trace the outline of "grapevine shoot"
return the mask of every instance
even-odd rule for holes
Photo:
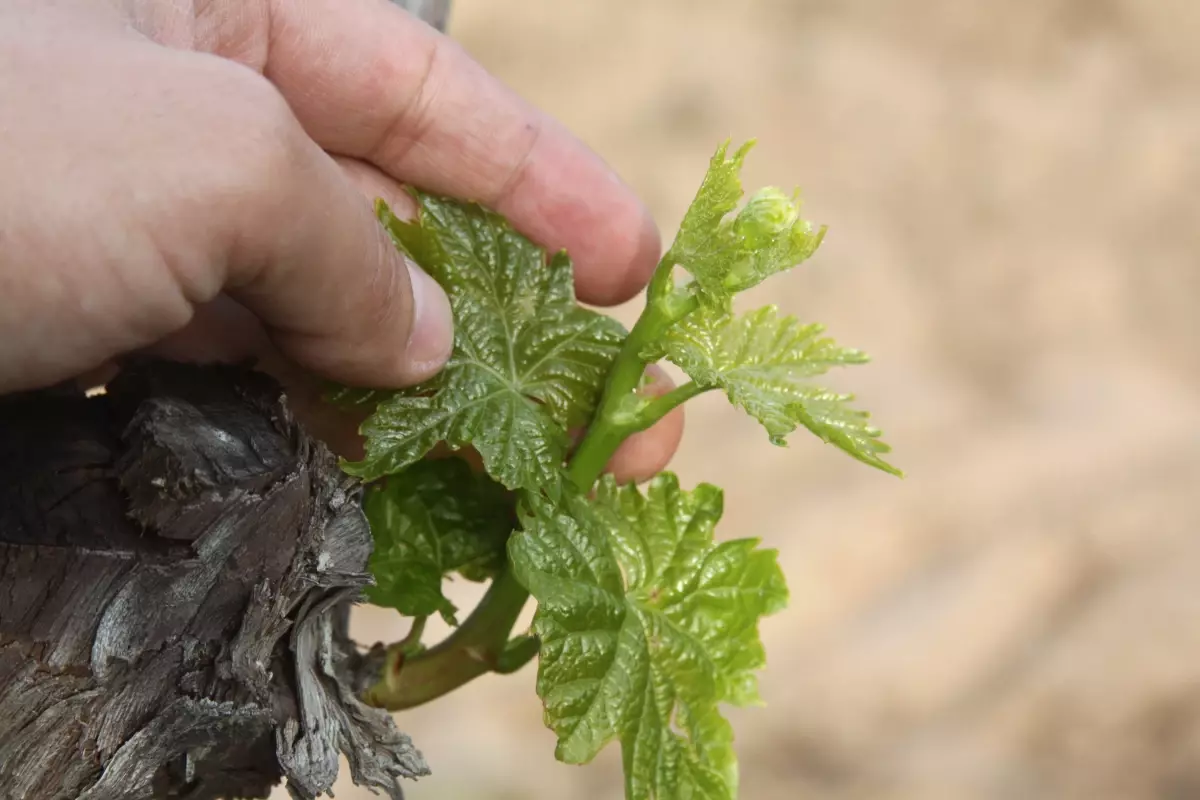
[[[418,214],[406,222],[380,201],[376,212],[396,245],[445,288],[457,324],[453,354],[443,372],[419,386],[397,392],[336,388],[330,401],[366,409],[364,458],[342,467],[368,484],[363,505],[375,539],[369,600],[413,618],[411,635],[389,648],[380,676],[364,697],[374,705],[397,711],[428,702],[485,673],[511,673],[538,657],[537,691],[561,761],[583,765],[614,740],[622,750],[627,798],[736,798],[737,770],[732,731],[719,707],[759,703],[756,673],[767,660],[758,630],[760,618],[783,610],[789,594],[774,551],[752,538],[717,539],[723,492],[708,483],[687,489],[668,471],[640,486],[619,484],[603,470],[621,443],[701,392],[718,391],[759,422],[777,446],[800,426],[865,464],[900,476],[867,413],[852,406],[853,398],[813,382],[833,367],[866,363],[867,357],[826,337],[822,325],[800,321],[772,306],[736,314],[733,296],[809,259],[826,232],[802,218],[799,197],[768,187],[745,201],[739,175],[751,143],[730,154],[727,143],[718,149],[676,236],[649,283],[644,309],[631,330],[576,302],[569,254],[548,254],[484,207],[414,191]],[[454,575],[491,583],[482,601],[464,618],[442,591],[443,581]],[[689,380],[657,398],[642,393],[647,365],[664,360],[680,368]],[[421,641],[425,620],[436,613],[456,627],[444,641],[428,647]],[[538,605],[530,632],[513,632],[514,624],[531,595]],[[476,452],[482,471],[458,456]]]

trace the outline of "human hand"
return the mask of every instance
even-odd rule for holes
[[[646,283],[660,253],[659,235],[646,209],[602,161],[557,124],[509,92],[451,41],[384,0],[223,0],[181,4],[142,0],[9,0],[0,9],[0,392],[28,389],[118,368],[122,356],[142,352],[189,360],[241,360],[251,357],[283,382],[303,422],[349,456],[359,446],[353,420],[335,416],[317,400],[318,376],[359,385],[401,387],[429,378],[446,362],[453,341],[449,306],[439,286],[395,250],[374,217],[370,201],[381,196],[401,215],[413,211],[402,184],[484,203],[506,216],[525,234],[550,248],[566,247],[575,259],[578,294],[583,302],[609,306],[634,296]],[[624,446],[611,466],[623,478],[644,478],[661,470],[678,444],[683,420],[678,412]]]

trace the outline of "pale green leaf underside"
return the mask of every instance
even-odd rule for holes
[[[322,396],[323,401],[344,410],[353,410],[370,408],[393,395],[394,391],[344,386],[331,382]]]
[[[469,465],[457,458],[424,460],[389,478],[387,482],[367,489],[363,506],[376,542],[369,567],[377,583],[366,592],[371,603],[396,609],[406,616],[419,617],[440,613],[452,625],[456,609],[442,592],[443,577],[455,571],[474,581],[491,577],[506,561],[505,542],[516,524],[512,498],[500,485],[472,471]]]
[[[476,206],[418,194],[420,209],[418,223],[402,222],[382,206],[379,212],[396,242],[448,291],[456,322],[454,353],[445,369],[427,384],[383,397],[362,429],[367,441],[365,459],[345,468],[366,480],[393,473],[414,462],[441,441],[455,449],[470,445],[479,452],[489,473],[510,488],[537,489],[557,485],[568,442],[568,427],[588,420],[625,333],[617,321],[578,306],[574,294],[571,262],[562,252],[547,261],[544,251],[512,229],[502,217]]]
[[[757,629],[759,619],[784,607],[787,591],[773,551],[758,549],[755,539],[714,543],[713,530],[723,508],[720,490],[706,484],[684,493],[673,475],[664,472],[651,483],[646,494],[603,479],[592,502],[570,493],[558,503],[533,495],[523,529],[510,540],[509,553],[515,572],[539,602],[533,629],[542,639],[538,683],[548,725],[558,734],[558,759],[571,763],[587,763],[613,738],[621,742],[629,798],[732,798],[736,793],[736,767],[729,728],[717,709],[719,704],[756,702],[755,673],[766,661]]]
[[[773,305],[737,317],[713,308],[702,308],[673,327],[646,355],[652,358],[667,357],[701,386],[721,388],[733,403],[741,407],[765,427],[773,443],[780,445],[800,425],[864,463],[896,475],[900,472],[880,457],[891,449],[879,439],[881,432],[870,425],[868,413],[851,407],[852,395],[841,394],[811,384],[808,379],[826,372],[833,367],[866,363],[869,358],[860,351],[842,347],[823,335],[824,327],[818,324],[802,324],[793,317],[781,315]]]

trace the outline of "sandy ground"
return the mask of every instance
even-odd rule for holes
[[[838,376],[876,415],[909,478],[888,479],[799,434],[788,449],[771,449],[762,433],[715,397],[695,402],[677,468],[687,484],[708,480],[727,488],[725,535],[760,535],[779,550],[792,587],[792,607],[763,626],[771,663],[762,680],[768,707],[734,713],[746,799],[1200,799],[1200,49],[1200,4],[1193,0],[905,0],[901,1],[455,0],[451,32],[490,69],[580,133],[644,194],[670,238],[715,145],[728,136],[760,140],[747,168],[747,184],[801,185],[811,217],[831,226],[824,248],[810,264],[753,298],[826,323],[837,338],[872,353],[876,363]],[[400,717],[437,772],[410,789],[412,800],[620,798],[616,747],[585,769],[555,763],[529,669],[514,677],[482,680],[457,696]],[[399,634],[390,614],[366,610],[358,620],[363,639]],[[345,783],[338,798],[366,797]]]

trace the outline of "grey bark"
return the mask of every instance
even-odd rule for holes
[[[431,25],[440,31],[445,32],[448,21],[451,0],[391,0],[396,4],[404,8],[410,13]]]
[[[296,798],[314,798],[329,789],[337,776],[339,751],[348,757],[355,781],[401,798],[397,778],[428,774],[424,760],[387,714],[359,703],[349,677],[361,660],[344,634],[348,607],[370,580],[365,570],[372,543],[355,484],[342,474],[329,450],[306,435],[292,418],[279,387],[264,376],[239,369],[146,363],[129,369],[99,398],[59,389],[0,398],[0,798],[7,800],[263,797],[283,779]]]

